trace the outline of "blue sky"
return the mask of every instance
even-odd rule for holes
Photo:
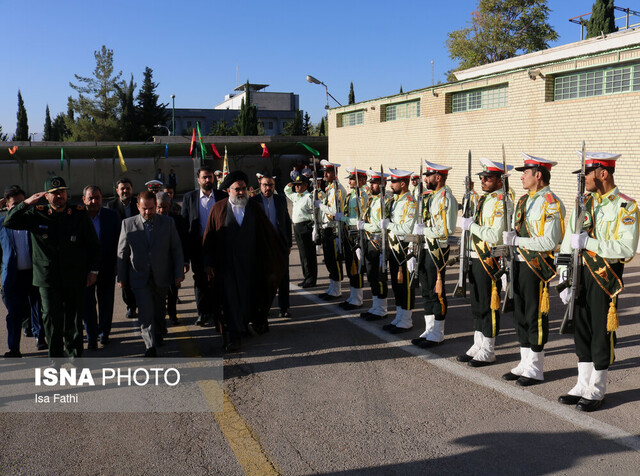
[[[310,113],[313,122],[318,122],[324,111],[325,100],[324,87],[305,82],[305,75],[310,74],[324,81],[333,95],[343,104],[347,102],[349,83],[353,82],[357,101],[395,94],[402,84],[404,91],[430,86],[432,76],[430,60],[434,61],[435,81],[445,81],[445,73],[456,65],[448,57],[445,43],[448,32],[465,26],[478,0],[458,0],[454,3],[428,0],[407,0],[396,3],[378,0],[360,1],[343,0],[201,1],[177,2],[173,1],[71,0],[0,0],[0,10],[3,19],[0,37],[3,67],[0,73],[0,123],[10,139],[16,128],[17,93],[20,88],[27,109],[30,132],[36,132],[35,140],[41,140],[46,104],[50,107],[52,117],[66,110],[67,97],[75,93],[69,86],[75,75],[91,76],[95,66],[93,52],[105,45],[114,51],[115,67],[128,80],[133,73],[136,84],[140,85],[145,67],[152,67],[161,101],[171,104],[170,94],[176,94],[176,107],[210,108],[219,103],[236,85],[236,70],[241,84],[246,81],[271,85],[268,91],[296,92],[300,97],[300,108]],[[579,27],[567,19],[591,11],[593,0],[550,0],[550,22],[561,37],[553,46],[579,40]]]

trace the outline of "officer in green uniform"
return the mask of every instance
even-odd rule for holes
[[[365,271],[361,266],[363,251],[359,246],[361,232],[357,228],[357,223],[361,218],[368,199],[368,191],[366,187],[366,171],[347,167],[349,190],[344,200],[343,207],[344,213],[337,212],[334,219],[343,223],[347,232],[343,241],[343,247],[347,274],[350,284],[350,296],[339,306],[346,310],[352,310],[362,307],[363,301],[363,284]]]
[[[334,220],[336,213],[343,212],[343,205],[346,194],[344,187],[337,181],[337,171],[340,165],[322,159],[321,164],[324,168],[324,179],[327,183],[326,189],[323,198],[316,201],[314,206],[320,209],[322,225],[321,236],[324,259],[325,265],[329,273],[329,287],[326,292],[319,295],[320,299],[333,300],[340,298],[342,294],[341,287],[343,276],[343,256],[341,239],[345,240],[344,233],[339,232],[338,228],[342,222]]]
[[[95,284],[99,268],[100,244],[94,227],[84,206],[69,206],[65,181],[60,177],[51,177],[45,181],[45,192],[36,193],[10,210],[4,222],[7,228],[27,230],[31,233],[33,265],[33,284],[38,287],[41,295],[44,328],[49,345],[49,358],[58,358],[66,356],[80,358],[83,348],[82,321],[82,312],[84,288]],[[35,205],[43,195],[48,200],[48,205]]]
[[[614,361],[615,332],[618,326],[617,307],[617,297],[623,287],[622,279],[624,263],[634,257],[638,243],[638,207],[636,201],[619,191],[614,182],[615,165],[620,154],[596,153],[585,153],[585,188],[587,192],[585,221],[581,230],[574,230],[574,210],[569,220],[569,228],[561,245],[561,253],[570,253],[575,249],[586,250],[582,255],[583,264],[579,278],[579,293],[573,318],[575,327],[574,339],[578,361],[578,383],[565,395],[559,397],[559,403],[575,405],[580,411],[594,411],[600,407],[606,392],[608,366]],[[571,288],[567,288],[559,295],[565,304],[569,302]],[[566,279],[566,267],[558,266],[561,283]]]
[[[309,180],[306,176],[301,175],[293,182],[288,184],[284,190],[286,197],[293,203],[292,220],[295,237],[299,252],[304,279],[298,286],[305,288],[315,287],[317,279],[317,258],[315,246],[312,238],[314,222],[313,213],[314,213],[313,196],[308,190]]]
[[[549,189],[550,171],[557,162],[535,157],[522,153],[524,165],[514,169],[523,172],[521,178],[523,188],[529,192],[518,199],[513,218],[513,231],[503,232],[503,244],[515,247],[513,278],[514,302],[514,320],[517,336],[520,346],[520,361],[516,367],[501,377],[506,380],[511,381],[515,380],[517,385],[528,386],[544,381],[543,368],[544,354],[543,350],[549,336],[549,324],[548,320],[549,304],[548,282],[556,275],[552,254],[563,238],[565,210],[561,200]]]
[[[387,259],[382,254],[382,235],[379,222],[383,218],[382,211],[386,209],[386,199],[383,195],[382,181],[388,179],[388,173],[382,177],[382,172],[376,172],[368,171],[370,187],[370,192],[364,212],[363,220],[359,221],[357,225],[358,230],[363,230],[366,236],[365,245],[365,258],[367,277],[372,293],[372,307],[360,316],[369,321],[384,319],[387,313],[388,279],[385,267],[383,272],[383,260]]]
[[[412,340],[413,344],[425,348],[436,346],[444,340],[444,322],[447,310],[447,301],[444,287],[446,266],[449,256],[448,236],[455,234],[458,204],[446,182],[450,167],[426,161],[425,182],[426,188],[431,192],[421,197],[423,201],[423,216],[421,222],[416,223],[413,231],[414,235],[425,235],[424,251],[420,255],[420,261],[418,265],[418,272],[424,305],[425,331],[417,338]]]
[[[469,255],[471,259],[471,271],[469,275],[472,314],[474,319],[474,344],[466,353],[457,357],[457,361],[466,362],[473,367],[481,367],[495,362],[495,338],[500,330],[500,299],[501,281],[499,277],[501,269],[497,259],[491,256],[491,248],[502,243],[502,233],[505,229],[505,216],[503,204],[502,175],[504,174],[503,165],[485,158],[480,159],[483,170],[479,174],[484,195],[480,198],[474,216],[469,218],[462,218],[462,228],[470,232]],[[509,171],[514,167],[508,166]]]
[[[411,194],[416,201],[416,203],[419,199],[419,183],[421,179],[419,173],[413,173],[411,176],[411,182],[410,180],[409,190]]]
[[[416,261],[415,257],[408,258],[407,250],[409,245],[405,242],[405,237],[413,232],[416,216],[416,202],[409,191],[409,183],[411,172],[394,169],[390,169],[391,187],[394,197],[390,204],[389,218],[383,218],[380,223],[380,228],[387,230],[390,251],[389,268],[396,306],[396,316],[390,324],[384,325],[383,329],[395,334],[409,331],[413,326],[412,313],[415,303],[415,290],[410,283],[410,274],[416,266]]]

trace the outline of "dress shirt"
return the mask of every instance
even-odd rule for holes
[[[201,188],[199,196],[199,219],[201,234],[204,235],[209,216],[209,212],[215,203],[215,198],[212,190],[208,198],[203,192]]]
[[[277,229],[276,207],[274,201],[273,196],[267,198],[266,196],[262,195],[264,209],[266,214],[273,226]]]
[[[246,207],[242,206],[235,205],[232,203],[231,205],[234,215],[239,226],[243,225],[242,224],[245,212],[245,208]]]
[[[91,219],[97,235],[99,239],[100,237],[100,230],[101,232],[100,223],[100,210],[95,217],[91,218]]]
[[[32,269],[32,262],[31,253],[29,245],[29,232],[26,230],[12,230],[16,248],[17,266],[17,270],[25,270]]]

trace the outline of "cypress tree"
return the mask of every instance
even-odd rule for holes
[[[51,141],[53,140],[52,136],[53,130],[52,121],[50,116],[50,112],[48,104],[47,103],[46,109],[45,122],[44,127],[43,140],[46,141]]]
[[[119,91],[121,107],[121,114],[119,122],[121,138],[126,141],[145,140],[153,135],[153,131],[142,130],[143,128],[140,122],[134,103],[134,94],[136,86],[133,80],[132,74],[129,84],[124,88]]]
[[[159,95],[155,93],[159,83],[153,83],[153,71],[150,67],[145,67],[143,83],[137,97],[137,112],[140,126],[142,130],[141,140],[153,135],[164,134],[155,127],[157,125],[164,125],[168,123],[170,114],[167,110],[168,103],[159,103]]]
[[[603,33],[606,34],[615,32],[619,29],[615,25],[615,19],[614,0],[596,0],[594,4],[593,4],[591,17],[587,23],[587,33],[586,38],[597,37]]]
[[[312,130],[312,126],[310,122],[310,118],[309,113],[305,112],[303,120],[302,133],[302,135],[306,136],[311,135]]]
[[[354,91],[353,82],[351,82],[350,85],[350,89],[348,99],[348,104],[355,104],[355,95]]]
[[[29,141],[29,134],[27,113],[20,90],[18,92],[18,100],[17,123],[16,132],[14,138],[15,141]]]
[[[402,84],[400,87],[399,94],[403,94],[403,89]]]
[[[254,135],[258,135],[257,107],[251,104],[249,81],[247,80],[245,87],[245,98],[242,99],[240,111],[236,119],[236,124],[238,135],[243,136]]]

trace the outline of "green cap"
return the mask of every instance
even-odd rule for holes
[[[58,176],[54,176],[47,179],[45,182],[44,188],[45,192],[49,193],[53,192],[57,190],[69,190],[63,178]]]

